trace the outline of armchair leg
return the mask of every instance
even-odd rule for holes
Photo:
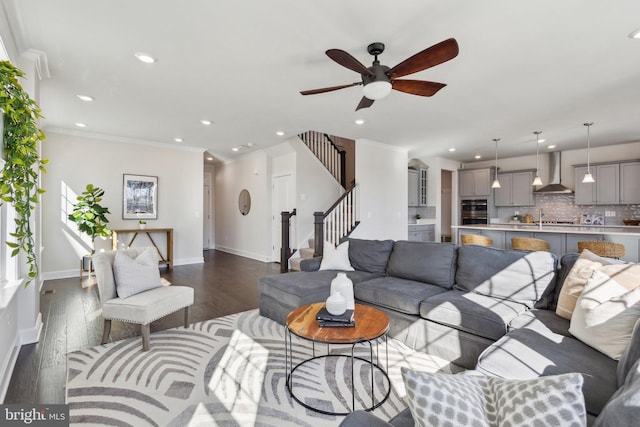
[[[143,351],[148,351],[149,349],[150,337],[150,323],[142,325],[141,324],[142,341]]]
[[[111,327],[111,320],[109,319],[104,319],[103,334],[101,344],[106,344],[109,338]]]
[[[184,326],[186,329],[189,325],[189,308],[188,306],[184,308]]]

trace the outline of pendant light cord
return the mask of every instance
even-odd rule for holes
[[[590,173],[590,126],[593,125],[593,122],[589,122],[591,123],[584,123],[584,127],[585,125],[587,128],[588,136],[587,140],[588,144],[587,151],[587,173]]]

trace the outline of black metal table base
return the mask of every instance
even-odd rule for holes
[[[322,414],[338,416],[344,416],[355,410],[356,392],[354,382],[354,362],[357,360],[365,362],[370,365],[371,377],[371,406],[362,409],[369,411],[376,409],[388,399],[391,391],[391,387],[390,380],[387,373],[388,369],[388,344],[386,334],[376,339],[376,361],[379,363],[374,363],[373,350],[372,341],[362,341],[351,344],[351,354],[329,354],[329,345],[342,345],[340,344],[328,344],[328,354],[315,356],[315,341],[312,341],[313,345],[313,356],[293,366],[293,351],[291,331],[285,327],[285,358],[286,384],[287,389],[291,397],[302,406],[308,409]],[[352,404],[351,411],[345,412],[338,412],[328,411],[315,407],[304,402],[295,395],[293,388],[293,376],[295,371],[305,365],[321,358],[347,358],[351,360],[351,384]],[[377,402],[375,400],[375,370],[382,374],[387,386],[386,391],[382,399]],[[387,371],[380,366],[379,353],[377,342],[379,338],[384,338],[386,357]],[[369,344],[369,359],[353,355],[355,346],[359,344]]]

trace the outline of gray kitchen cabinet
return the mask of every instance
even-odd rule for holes
[[[419,194],[419,171],[412,169],[408,169],[408,206],[419,206],[419,202],[418,198]]]
[[[621,163],[620,166],[620,204],[640,204],[640,161],[635,162]]]
[[[620,163],[607,164],[591,165],[590,171],[595,181],[594,183],[583,183],[582,180],[587,170],[587,166],[579,166],[574,168],[575,180],[575,204],[578,205],[611,205],[620,203],[620,192],[619,188],[620,178]]]
[[[428,168],[420,168],[418,171],[418,202],[420,206],[427,206],[428,198]]]
[[[491,191],[491,169],[487,168],[485,169],[463,170],[458,170],[459,186],[459,196],[464,198],[466,197],[489,196]]]
[[[435,224],[420,225],[416,224],[412,224],[408,226],[408,241],[416,241],[431,242],[435,241]]]
[[[502,188],[494,188],[494,206],[498,207],[503,206],[534,206],[533,187],[531,184],[533,180],[533,171],[521,171],[515,172],[498,174],[498,178]]]

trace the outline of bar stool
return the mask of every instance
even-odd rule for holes
[[[491,238],[481,235],[465,234],[460,235],[461,245],[465,245],[493,246],[493,241]]]
[[[586,249],[592,252],[597,255],[604,257],[615,258],[617,259],[626,256],[626,250],[624,245],[617,243],[601,241],[578,241],[578,251],[581,252]]]
[[[520,237],[514,237],[511,239],[512,249],[530,251],[548,251],[550,248],[550,244],[546,241],[541,239]]]

